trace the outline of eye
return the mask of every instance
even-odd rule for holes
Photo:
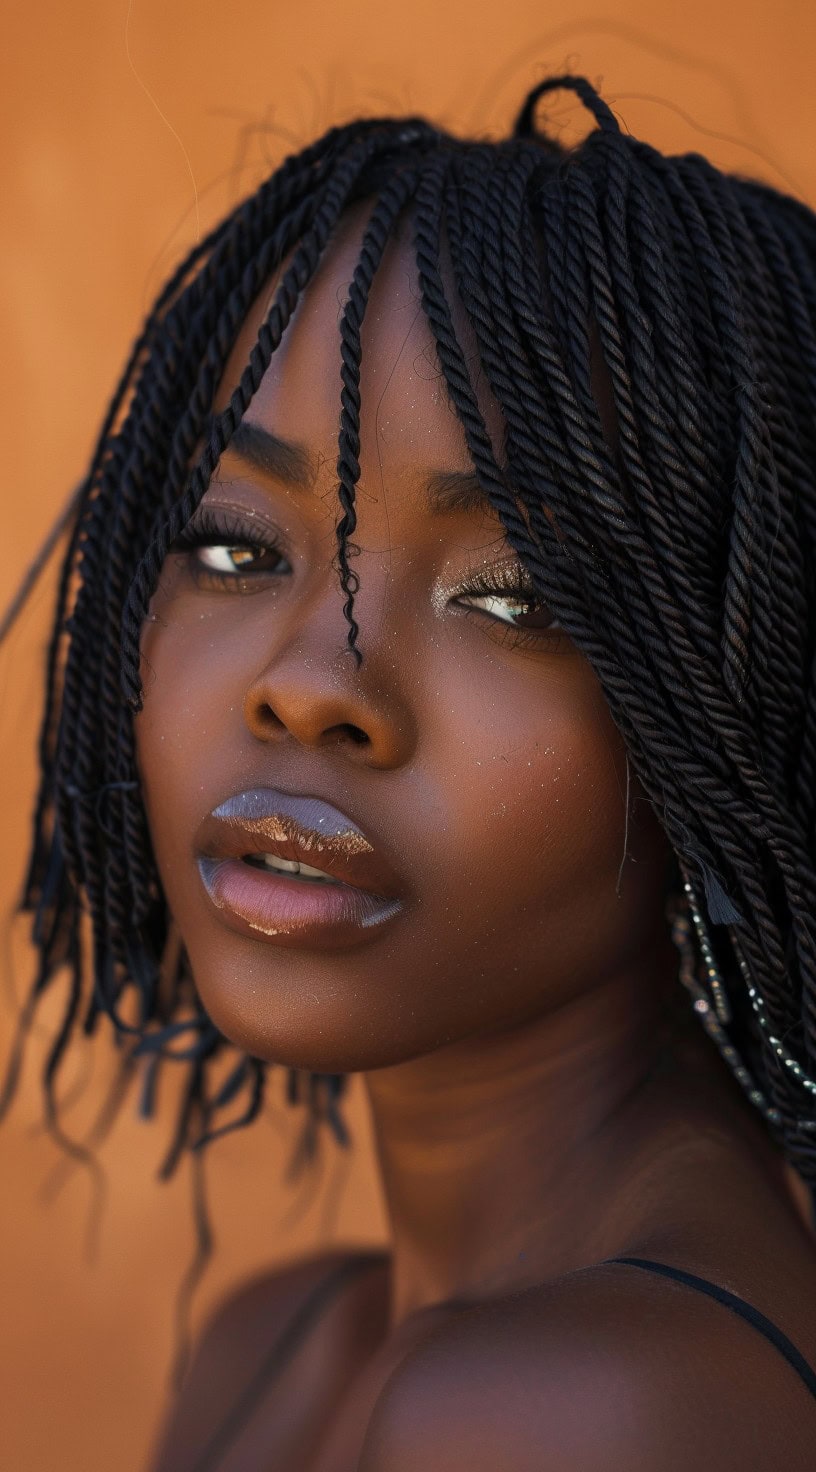
[[[212,506],[205,502],[198,509],[192,520],[179,536],[174,544],[173,551],[185,554],[191,576],[200,586],[240,591],[264,586],[269,577],[277,578],[291,572],[291,567],[276,539],[274,532],[217,506]]]
[[[552,634],[562,629],[553,612],[539,595],[521,564],[515,560],[483,569],[465,580],[452,601],[469,614],[486,615],[486,625],[500,641],[516,648],[524,643],[543,643],[545,639],[553,646]]]
[[[498,593],[459,596],[456,601],[462,605],[481,610],[491,617],[520,630],[544,631],[558,627],[554,616],[546,606],[532,596],[524,596],[517,593]]]
[[[200,568],[221,576],[239,575],[258,570],[273,572],[284,570],[288,565],[280,552],[275,548],[252,544],[204,544],[197,547],[194,552],[195,560]]]

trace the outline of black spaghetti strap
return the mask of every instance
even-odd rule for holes
[[[714,1298],[744,1319],[769,1340],[798,1374],[812,1395],[816,1400],[816,1374],[804,1357],[782,1330],[757,1309],[738,1296],[707,1279],[663,1263],[637,1257],[623,1256],[603,1260],[608,1263],[620,1263],[632,1265],[668,1277],[673,1278]]]

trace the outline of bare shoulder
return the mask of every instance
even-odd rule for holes
[[[270,1333],[289,1324],[292,1318],[313,1302],[316,1310],[327,1306],[333,1298],[378,1265],[382,1265],[384,1272],[387,1259],[380,1254],[338,1251],[318,1254],[242,1280],[224,1297],[214,1305],[198,1337],[190,1370],[206,1356],[233,1359],[232,1351],[239,1346],[244,1355],[256,1345],[260,1348],[269,1346]]]
[[[333,1335],[341,1344],[359,1316],[360,1300],[356,1288],[364,1293],[377,1292],[388,1269],[384,1255],[339,1251],[310,1257],[245,1279],[214,1305],[195,1341],[181,1387],[168,1406],[150,1465],[153,1472],[178,1472],[195,1462],[195,1452],[235,1410],[261,1378],[275,1386],[275,1356],[289,1363],[330,1320]]]
[[[370,1423],[358,1472],[515,1472],[689,1472],[767,1472],[768,1466],[785,1466],[787,1472],[806,1472],[814,1466],[816,1403],[788,1364],[747,1324],[710,1299],[619,1265],[599,1265],[487,1306],[464,1310],[426,1339],[401,1363],[381,1394]]]

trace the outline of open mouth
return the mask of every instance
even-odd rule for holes
[[[223,922],[238,932],[285,946],[332,949],[354,946],[368,940],[403,911],[402,883],[383,852],[378,851],[352,820],[321,798],[286,793],[270,788],[254,788],[227,798],[202,821],[197,833],[198,869],[209,899]],[[308,862],[320,857],[322,867]]]
[[[289,878],[295,878],[310,883],[338,885],[341,881],[326,872],[303,863],[286,859],[271,853],[251,853],[242,855],[242,861],[253,867],[277,872]]]

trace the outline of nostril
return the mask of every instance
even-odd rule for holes
[[[342,723],[332,727],[326,732],[326,736],[335,736],[339,740],[348,740],[357,745],[368,744],[370,739],[366,732],[361,728],[351,723]]]
[[[304,746],[316,746],[348,743],[357,746],[367,746],[371,744],[371,738],[363,727],[351,722],[323,723],[321,717],[329,713],[319,708],[284,708],[276,701],[277,709],[267,700],[261,699],[250,704],[246,714],[247,721],[254,734],[262,740],[274,739],[288,734]]]
[[[257,712],[257,719],[265,731],[272,731],[283,727],[283,723],[270,705],[266,702],[262,702],[259,706]]]

